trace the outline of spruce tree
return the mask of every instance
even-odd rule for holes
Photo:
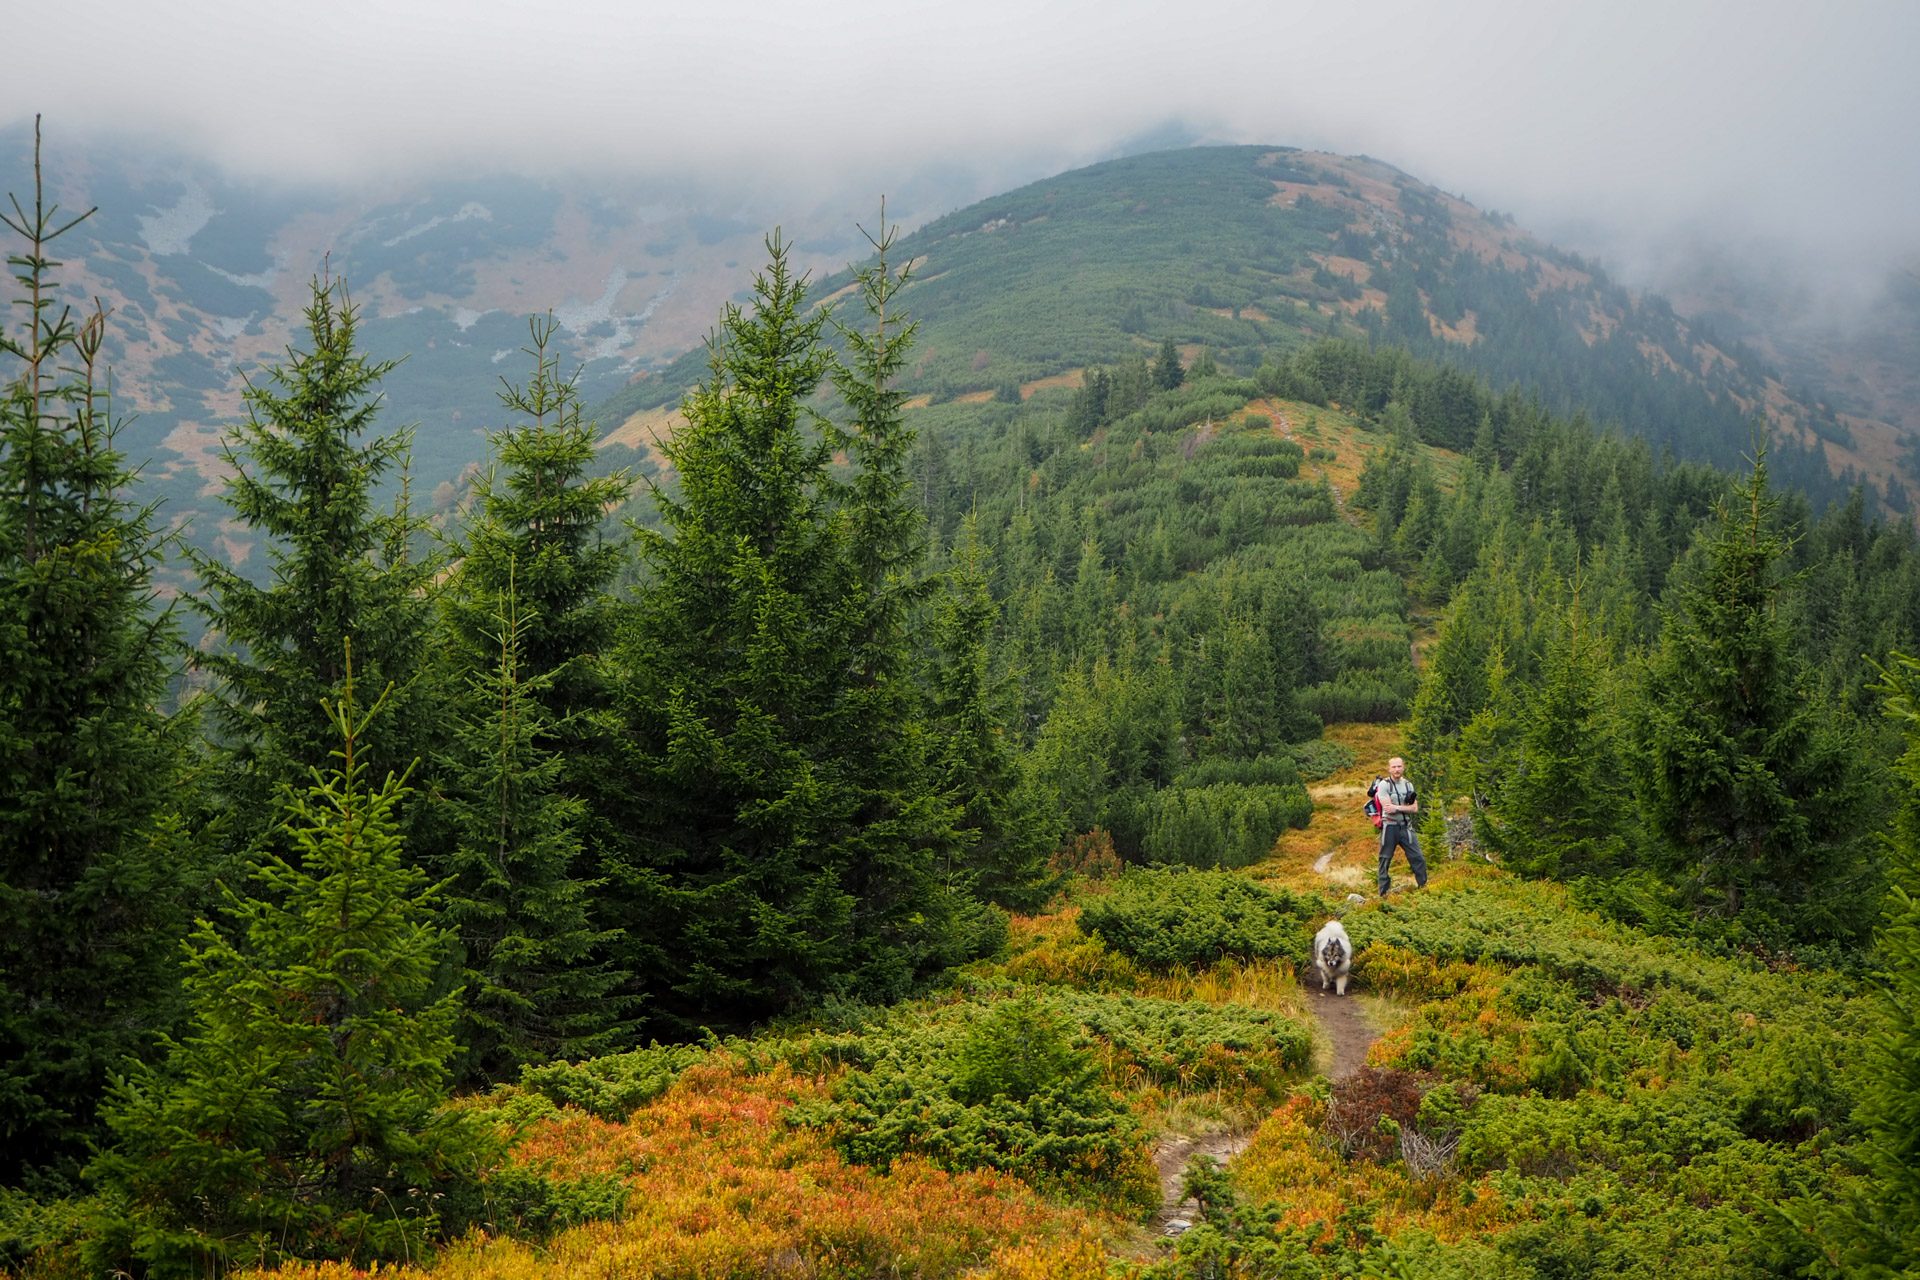
[[[1187,375],[1180,361],[1178,349],[1172,337],[1163,340],[1152,366],[1153,383],[1162,390],[1171,390],[1180,386]]]
[[[1886,837],[1893,879],[1877,941],[1886,967],[1881,975],[1883,1027],[1860,1114],[1873,1135],[1867,1154],[1874,1185],[1861,1230],[1848,1240],[1888,1269],[1920,1270],[1920,659],[1896,652],[1881,671],[1888,712],[1903,731],[1906,749],[1895,769],[1906,793],[1892,832]]]
[[[323,707],[340,743],[329,771],[313,770],[309,788],[284,794],[285,825],[295,858],[262,852],[254,869],[255,896],[227,891],[227,925],[199,923],[185,966],[192,1025],[184,1040],[166,1040],[164,1065],[136,1067],[114,1085],[104,1110],[116,1141],[88,1169],[105,1194],[94,1262],[123,1268],[135,1260],[155,1277],[217,1274],[243,1264],[270,1266],[285,1257],[339,1258],[359,1263],[414,1257],[437,1229],[433,1192],[474,1174],[487,1148],[468,1118],[444,1108],[458,994],[431,996],[447,940],[430,915],[437,895],[402,851],[397,812],[408,787],[391,772],[377,789],[368,787],[368,727],[386,700],[362,713],[355,704],[350,654],[343,652],[341,697]]]
[[[1741,920],[1743,929],[1767,942],[1851,939],[1870,918],[1879,893],[1865,854],[1862,778],[1848,723],[1818,699],[1792,653],[1785,626],[1776,612],[1778,566],[1786,547],[1774,527],[1764,451],[1749,478],[1721,509],[1719,531],[1703,548],[1697,579],[1679,586],[1636,704],[1637,784],[1642,810],[1658,841],[1665,872],[1702,915]]]
[[[609,590],[624,565],[624,543],[603,537],[607,512],[627,499],[634,484],[626,471],[591,478],[587,474],[595,458],[594,431],[584,417],[576,379],[561,376],[559,355],[550,349],[557,322],[550,316],[529,319],[534,375],[526,385],[507,383],[499,399],[523,423],[494,435],[495,466],[475,492],[465,536],[453,552],[458,565],[444,606],[467,667],[478,672],[493,669],[499,656],[497,612],[508,590],[521,605],[519,667],[528,681],[552,677],[541,686],[540,700],[558,721],[605,703],[599,660],[611,638],[616,610]]]
[[[907,567],[882,481],[848,507],[830,468],[842,434],[821,421],[809,403],[833,363],[819,341],[828,317],[807,307],[805,280],[794,277],[777,233],[750,312],[729,304],[710,350],[709,376],[683,403],[687,423],[664,448],[680,479],[680,494],[657,497],[664,530],[639,533],[647,573],[626,645],[631,812],[615,823],[628,842],[616,871],[635,970],[650,971],[663,1025],[756,1018],[838,989],[876,998],[897,994],[919,972],[950,957],[956,908],[937,879],[937,859],[951,837],[951,817],[925,765],[925,731],[912,723],[905,662],[890,615],[903,601],[891,581]],[[877,437],[854,456],[882,458],[888,443]],[[899,352],[896,342],[878,350],[868,369]],[[856,428],[881,424],[856,406]],[[894,412],[883,385],[874,412]]]
[[[617,1048],[625,1037],[628,1000],[617,993],[630,975],[612,968],[604,958],[620,935],[593,925],[593,894],[604,882],[585,878],[582,837],[587,805],[564,793],[561,730],[542,701],[558,673],[528,674],[522,655],[522,636],[536,629],[521,611],[509,564],[508,581],[495,615],[495,660],[490,670],[470,674],[458,703],[453,749],[443,760],[443,803],[454,835],[454,850],[439,869],[445,873],[443,921],[454,934],[454,953],[467,994],[461,1034],[463,1075],[488,1081],[510,1080],[527,1064],[587,1057]]]
[[[462,1070],[487,1079],[502,1078],[526,1063],[603,1052],[621,1041],[632,999],[618,992],[630,975],[607,961],[620,932],[598,928],[594,869],[595,798],[624,781],[609,756],[609,691],[604,662],[618,613],[609,589],[624,564],[623,544],[602,536],[606,513],[632,492],[628,473],[588,477],[596,446],[573,379],[562,376],[552,342],[557,326],[550,316],[529,319],[533,376],[524,386],[506,382],[500,401],[522,423],[494,435],[495,467],[478,487],[443,602],[455,699],[454,741],[440,761],[444,783],[436,790],[451,849],[439,866],[451,879],[446,917],[456,932],[469,991]]]
[[[220,686],[219,726],[235,760],[226,782],[245,834],[271,819],[279,788],[295,784],[330,758],[332,728],[320,706],[338,695],[345,675],[342,656],[351,640],[364,683],[395,686],[369,768],[401,774],[428,756],[440,719],[432,682],[419,680],[428,658],[432,606],[428,592],[439,566],[411,546],[420,526],[401,499],[390,512],[375,509],[376,488],[404,461],[410,438],[405,431],[368,438],[379,406],[378,383],[394,364],[369,360],[357,347],[358,315],[344,284],[314,279],[306,316],[311,349],[295,352],[244,393],[249,417],[230,432],[222,451],[232,471],[225,500],[245,529],[263,541],[270,572],[265,586],[211,556],[195,555],[204,595],[195,605],[224,644],[201,659]]]
[[[1896,652],[1880,671],[1887,712],[1903,733],[1906,750],[1893,769],[1905,792],[1891,830],[1883,836],[1890,862],[1891,879],[1876,940],[1881,1023],[1872,1045],[1872,1057],[1859,1075],[1862,1085],[1855,1120],[1865,1131],[1865,1141],[1852,1153],[1866,1175],[1832,1200],[1804,1198],[1785,1207],[1785,1215],[1811,1238],[1819,1251],[1819,1261],[1801,1273],[1842,1280],[1860,1276],[1909,1276],[1920,1273],[1920,659]]]
[[[175,950],[189,920],[198,859],[178,820],[190,717],[165,718],[158,709],[180,653],[169,613],[158,607],[152,579],[165,545],[154,510],[128,498],[135,474],[118,448],[101,357],[107,317],[98,311],[80,320],[58,301],[52,243],[88,215],[62,220],[41,189],[37,121],[34,194],[1,220],[26,243],[7,259],[20,290],[23,324],[0,334],[6,381],[0,388],[0,723],[0,1184],[31,1177],[50,1187],[77,1172],[107,1073],[178,1016],[179,986]]]
[[[847,355],[831,367],[830,379],[850,410],[847,427],[831,434],[857,471],[843,499],[856,631],[839,733],[824,746],[843,761],[856,819],[844,837],[850,858],[847,878],[858,903],[855,963],[878,991],[899,991],[930,964],[955,958],[995,924],[964,885],[936,876],[937,859],[953,857],[959,837],[938,766],[936,741],[921,715],[918,618],[939,581],[925,574],[924,515],[913,506],[905,467],[916,433],[905,423],[906,392],[899,387],[917,327],[893,306],[911,278],[911,263],[897,268],[888,261],[899,231],[888,225],[882,201],[877,235],[867,234],[875,258],[853,272],[867,326],[833,322]]]
[[[1578,579],[1547,625],[1550,629],[1540,683],[1519,695],[1517,744],[1500,766],[1487,806],[1476,811],[1476,835],[1500,855],[1503,865],[1522,874],[1565,879],[1616,874],[1628,860],[1633,799],[1623,766],[1614,709],[1621,691],[1607,660],[1606,647],[1582,603]]]
[[[938,742],[938,765],[944,793],[957,812],[962,842],[954,863],[987,901],[1018,910],[1036,910],[1052,891],[1045,865],[1061,834],[1057,811],[1005,729],[1012,682],[996,672],[989,644],[1000,615],[989,590],[990,553],[979,536],[977,515],[963,518],[944,595],[936,603],[933,642],[936,657],[931,694],[931,719]]]

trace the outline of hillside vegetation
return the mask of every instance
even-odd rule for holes
[[[0,734],[0,1265],[24,1278],[529,1274],[1265,1277],[1910,1274],[1920,1262],[1920,1003],[1920,549],[1913,528],[1779,486],[1764,439],[1741,473],[1686,461],[1401,346],[1324,336],[1239,368],[1169,332],[1065,380],[915,406],[914,242],[882,228],[839,313],[824,312],[777,234],[748,306],[732,306],[659,454],[658,483],[609,464],[550,321],[535,317],[488,471],[436,541],[406,495],[407,440],[380,417],[384,376],[342,282],[312,281],[303,340],[253,387],[227,435],[229,528],[266,548],[258,579],[205,552],[185,557],[207,643],[186,647],[156,577],[176,549],[137,492],[105,401],[107,316],[56,310],[58,219],[23,199],[16,261],[28,321],[8,331],[0,412]],[[1432,877],[1377,867],[1362,798],[1390,754],[1409,760]],[[1351,1000],[1303,986],[1314,929],[1338,915],[1358,946]]]
[[[1223,366],[1243,374],[1321,336],[1351,336],[1386,343],[1477,373],[1499,391],[1515,385],[1562,417],[1580,411],[1684,457],[1733,468],[1749,448],[1753,416],[1763,411],[1774,425],[1776,472],[1823,505],[1860,481],[1904,511],[1913,477],[1896,466],[1899,432],[1863,419],[1845,420],[1815,394],[1788,388],[1755,353],[1692,329],[1659,296],[1633,296],[1598,267],[1377,161],[1273,147],[1208,147],[1125,158],[1055,176],[940,218],[903,240],[919,276],[903,298],[921,320],[923,341],[906,384],[938,401],[977,392],[993,393],[1151,350],[1168,335],[1189,350],[1206,346]],[[616,422],[639,408],[673,403],[701,369],[698,351],[595,409],[602,421]],[[842,274],[823,281],[823,294],[835,297],[848,278]]]

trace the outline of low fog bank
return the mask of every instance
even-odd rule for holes
[[[234,172],[360,186],[453,172],[659,174],[749,193],[760,218],[852,190],[894,192],[911,219],[1104,155],[1175,120],[1187,135],[1368,153],[1547,232],[1588,217],[1613,257],[1623,237],[1695,225],[1792,245],[1799,257],[1839,256],[1854,275],[1920,250],[1906,212],[1920,205],[1920,152],[1910,142],[1920,91],[1908,61],[1920,41],[1920,5],[1875,0],[1820,11],[1785,0],[1624,0],[1607,6],[1545,7],[1522,0],[1377,0],[1362,7],[1200,0],[1175,13],[1148,0],[982,0],[976,5],[841,0],[801,7],[737,0],[687,7],[654,0],[558,0],[542,7],[497,0],[347,0],[317,9],[199,0],[169,6],[101,0],[82,7],[42,6],[7,22],[13,48],[86,51],[85,92],[75,92],[71,57],[28,56],[0,88],[0,126],[44,110],[63,138],[141,126],[154,142],[215,158]],[[920,199],[898,195],[927,180]]]

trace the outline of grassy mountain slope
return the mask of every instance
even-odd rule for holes
[[[1732,467],[1751,446],[1754,417],[1763,411],[1778,433],[1776,472],[1822,501],[1842,493],[1857,474],[1899,508],[1909,500],[1899,471],[1886,465],[1899,429],[1796,394],[1751,350],[1698,333],[1657,296],[1634,296],[1592,265],[1375,160],[1265,147],[1209,147],[1133,156],[1056,176],[937,219],[903,241],[920,273],[904,299],[923,327],[910,385],[933,401],[986,394],[1114,361],[1171,337],[1188,350],[1204,345],[1240,373],[1321,333],[1367,336],[1472,369],[1496,385],[1536,389],[1556,412],[1585,411],[1690,457]],[[702,368],[696,351],[600,405],[601,421],[621,424],[637,411],[673,404]],[[839,297],[847,276],[824,279],[823,297]]]

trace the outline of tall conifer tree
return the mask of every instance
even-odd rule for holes
[[[376,489],[405,459],[411,434],[404,431],[368,438],[379,406],[378,383],[394,364],[370,360],[357,346],[357,313],[344,284],[315,279],[306,313],[310,350],[289,352],[289,360],[246,391],[248,417],[230,432],[222,452],[233,470],[225,499],[247,531],[263,540],[270,571],[265,586],[209,555],[196,555],[205,597],[196,604],[225,645],[201,659],[221,685],[219,723],[238,765],[228,781],[243,826],[250,832],[272,817],[279,787],[296,784],[329,759],[332,729],[321,709],[323,700],[338,696],[345,673],[343,656],[350,641],[365,684],[395,686],[370,766],[376,774],[403,773],[428,756],[440,722],[432,683],[418,680],[427,661],[431,607],[427,592],[439,566],[410,545],[420,526],[401,499],[390,512],[376,509]]]
[[[1804,1197],[1783,1207],[1785,1215],[1819,1248],[1819,1260],[1800,1273],[1830,1280],[1851,1280],[1855,1277],[1902,1277],[1920,1274],[1920,659],[1896,651],[1880,671],[1887,712],[1902,733],[1906,750],[1893,769],[1905,792],[1891,830],[1883,836],[1890,859],[1891,880],[1876,941],[1881,1024],[1864,1071],[1855,1119],[1866,1131],[1865,1139],[1852,1153],[1867,1176],[1843,1188],[1836,1199]]]
[[[1162,390],[1172,390],[1182,385],[1187,373],[1181,364],[1178,349],[1172,337],[1164,338],[1151,369],[1153,383]]]
[[[938,761],[944,792],[957,812],[962,844],[953,861],[981,896],[1003,907],[1032,910],[1042,904],[1050,891],[1045,863],[1061,835],[1058,811],[1005,729],[1011,701],[1010,679],[997,673],[989,643],[1000,616],[989,586],[990,554],[979,535],[977,516],[964,517],[944,592],[935,609],[933,646],[937,659],[933,674],[931,721],[938,738]]]
[[[99,312],[78,321],[58,302],[51,243],[85,217],[62,220],[39,188],[38,123],[32,203],[16,203],[4,222],[26,244],[9,258],[25,322],[0,336],[5,382],[0,388],[0,677],[0,1182],[76,1172],[106,1075],[178,1014],[176,947],[190,917],[187,895],[197,874],[192,846],[168,811],[177,804],[189,722],[157,711],[178,652],[169,614],[157,607],[151,577],[164,549],[153,510],[128,498],[135,475],[118,449],[100,357],[107,317]]]
[[[840,740],[825,745],[843,760],[857,815],[845,838],[851,858],[850,881],[858,900],[856,961],[876,991],[899,990],[930,963],[954,959],[986,922],[967,886],[936,877],[936,859],[955,853],[957,817],[938,772],[938,745],[923,719],[916,629],[924,604],[940,584],[925,573],[925,517],[913,504],[905,468],[916,434],[905,422],[906,394],[899,385],[917,329],[893,304],[912,272],[888,261],[899,231],[888,225],[882,201],[877,235],[867,235],[876,257],[853,274],[869,328],[833,322],[848,352],[829,374],[851,413],[841,439],[857,472],[845,498],[857,628],[854,677],[845,696]]]
[[[830,472],[838,434],[808,404],[832,365],[819,340],[828,317],[812,311],[776,233],[751,312],[730,304],[711,346],[710,377],[685,400],[686,426],[663,448],[680,477],[680,494],[658,496],[665,531],[640,535],[649,578],[641,592],[629,645],[632,787],[637,810],[622,825],[632,841],[620,872],[630,940],[649,947],[662,1016],[686,1021],[754,1018],[839,988],[883,998],[949,953],[953,912],[936,875],[936,854],[951,837],[950,813],[930,783],[922,732],[913,725],[895,610],[905,607],[899,581],[909,567],[885,477],[846,501]],[[866,411],[856,404],[856,430],[898,409],[884,386]],[[889,442],[878,437],[855,455],[886,459]]]
[[[560,726],[543,703],[557,671],[528,674],[520,652],[527,625],[510,576],[496,613],[495,660],[491,670],[470,673],[455,718],[455,742],[444,763],[442,797],[453,833],[454,851],[439,868],[447,877],[443,918],[455,936],[454,947],[466,992],[461,1065],[467,1075],[490,1081],[511,1079],[527,1064],[592,1056],[621,1046],[631,1000],[616,994],[629,976],[604,959],[620,935],[594,927],[593,895],[603,882],[586,878],[582,837],[587,805],[564,792]]]
[[[589,798],[621,783],[607,758],[608,690],[603,660],[617,613],[609,589],[623,562],[622,545],[601,536],[607,513],[632,491],[627,472],[589,478],[596,446],[573,379],[564,377],[551,341],[558,327],[549,315],[529,320],[533,374],[525,385],[506,383],[500,402],[520,423],[494,435],[495,467],[475,493],[444,604],[458,707],[438,795],[450,830],[443,871],[451,878],[446,915],[454,930],[469,992],[462,1069],[485,1078],[502,1078],[526,1063],[605,1052],[621,1040],[632,999],[618,992],[630,975],[607,961],[620,931],[599,928],[589,838],[593,825]]]
[[[534,375],[525,385],[507,384],[499,399],[521,422],[493,436],[496,468],[474,493],[471,519],[455,555],[459,564],[445,605],[468,666],[490,671],[499,658],[497,613],[508,588],[521,607],[519,668],[529,680],[551,677],[537,696],[557,720],[605,703],[598,661],[611,637],[616,609],[609,591],[624,562],[624,544],[601,536],[608,511],[625,501],[633,489],[628,472],[588,477],[596,453],[593,427],[585,419],[575,379],[561,376],[559,355],[550,348],[557,324],[550,315],[529,320]]]
[[[1864,853],[1861,777],[1848,724],[1818,699],[1790,649],[1787,630],[1775,611],[1778,566],[1786,547],[1774,527],[1764,451],[1747,481],[1721,510],[1720,530],[1705,547],[1698,579],[1684,585],[1666,620],[1637,705],[1638,784],[1643,812],[1664,849],[1667,872],[1705,915],[1740,918],[1769,942],[1853,938],[1869,919],[1879,894]]]
[[[1608,663],[1606,647],[1582,601],[1578,576],[1571,591],[1543,626],[1549,631],[1540,682],[1520,695],[1516,743],[1498,767],[1488,805],[1476,810],[1476,834],[1498,853],[1509,868],[1530,875],[1569,879],[1587,875],[1607,876],[1624,869],[1633,807],[1613,710],[1621,691]]]

